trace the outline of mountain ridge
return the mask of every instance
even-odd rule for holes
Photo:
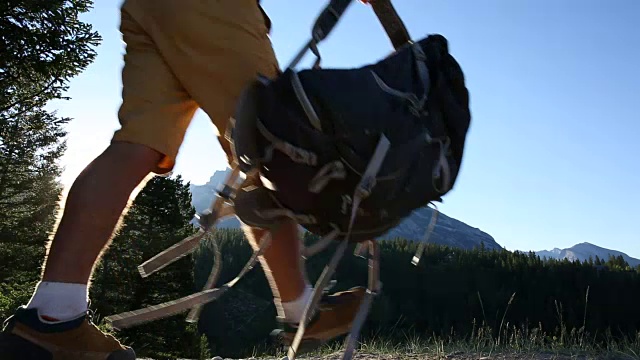
[[[630,266],[635,267],[640,265],[640,259],[634,258],[621,251],[606,248],[587,242],[582,242],[565,249],[555,248],[551,250],[543,250],[535,251],[535,254],[542,258],[550,258],[562,260],[566,258],[571,261],[577,260],[582,261],[589,260],[590,256],[594,261],[596,256],[602,260],[606,261],[611,256],[616,257],[621,256]]]
[[[435,228],[429,239],[430,243],[465,249],[473,249],[483,244],[489,250],[499,250],[504,249],[491,235],[477,228],[439,212]],[[621,251],[606,248],[587,242],[583,242],[564,249],[556,247],[550,250],[530,250],[542,259],[564,259],[584,261],[597,256],[602,260],[607,261],[610,255],[616,257],[621,256],[630,266],[635,267],[640,265],[640,259],[634,258]],[[424,207],[415,210],[411,215],[404,219],[401,223],[378,239],[404,238],[411,241],[420,241],[423,237],[434,212],[431,207]],[[190,185],[192,196],[192,203],[196,211],[200,213],[209,207],[215,195],[216,188],[223,183],[231,169],[216,171],[204,185]],[[240,221],[235,217],[231,217],[220,222],[216,225],[221,228],[240,228]]]
[[[477,228],[439,212],[435,228],[429,239],[429,243],[433,243],[466,249],[472,249],[484,243],[485,249],[504,249],[491,235]],[[423,238],[434,211],[431,207],[423,207],[416,210],[396,227],[378,239],[404,238],[411,241],[419,241]],[[196,211],[200,213],[209,207],[215,195],[216,188],[223,183],[230,169],[215,171],[207,183],[200,185],[191,185],[192,203]],[[224,220],[217,225],[221,228],[240,228],[240,222],[235,216]]]

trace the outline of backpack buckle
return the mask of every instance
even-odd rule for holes
[[[206,231],[210,229],[214,226],[218,219],[218,218],[217,214],[209,210],[205,210],[202,214],[196,214],[195,217],[196,217],[201,228],[205,230]]]
[[[362,198],[360,199],[364,199],[368,197],[371,193],[376,184],[376,177],[374,176],[366,176],[368,177],[363,177],[361,182],[356,189],[356,196]]]
[[[229,184],[223,184],[223,185],[219,187],[217,191],[216,190],[217,195],[226,200],[230,200],[233,196],[235,191]]]

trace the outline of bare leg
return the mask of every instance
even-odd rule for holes
[[[286,220],[277,230],[272,233],[272,239],[271,243],[260,260],[265,274],[271,286],[274,297],[283,302],[288,302],[298,299],[303,293],[308,282],[301,258],[300,245],[297,224],[290,220]],[[255,249],[257,249],[262,238],[267,231],[262,229],[253,228],[249,228],[245,226],[244,230],[251,245]]]
[[[52,240],[46,261],[42,281],[85,284],[89,281],[92,270],[101,253],[105,249],[134,189],[144,180],[155,167],[162,155],[145,146],[128,143],[114,143],[83,170],[70,189],[64,210],[62,219]]]

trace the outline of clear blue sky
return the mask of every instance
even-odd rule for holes
[[[462,172],[456,187],[439,207],[443,212],[490,233],[502,245],[511,250],[533,250],[568,247],[581,242],[589,242],[640,257],[640,236],[637,229],[640,222],[640,108],[640,1],[636,0],[533,0],[523,1],[489,0],[483,1],[401,0],[394,3],[415,39],[437,31],[449,38],[451,51],[463,67],[471,94],[472,120]],[[84,165],[104,149],[118,124],[116,116],[120,100],[123,45],[118,29],[119,1],[99,0],[91,13],[84,16],[104,37],[96,62],[72,82],[68,102],[51,104],[63,115],[75,118],[69,125],[69,149],[63,163],[67,168],[63,180],[68,186]],[[371,9],[355,1],[338,26],[321,48],[324,67],[352,67],[375,61],[389,53],[390,46]],[[310,26],[326,1],[286,1],[266,0],[262,3],[274,22],[272,38],[278,58],[284,66],[308,37]],[[196,184],[203,184],[216,169],[225,169],[225,162],[208,119],[201,112],[193,119],[175,171]]]

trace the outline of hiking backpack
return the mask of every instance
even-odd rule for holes
[[[454,186],[461,166],[466,137],[470,122],[469,97],[461,67],[449,52],[447,39],[435,33],[414,43],[389,0],[369,1],[395,49],[393,54],[374,63],[354,69],[324,69],[319,66],[321,58],[317,46],[335,26],[352,0],[332,0],[318,17],[312,29],[312,38],[278,76],[272,79],[260,76],[244,91],[225,135],[232,144],[233,157],[232,172],[218,192],[210,210],[197,216],[201,227],[197,233],[157,255],[138,267],[142,276],[148,276],[191,252],[221,218],[234,215],[247,225],[273,229],[282,218],[292,218],[308,231],[323,237],[320,241],[304,249],[303,256],[312,256],[336,240],[341,243],[315,285],[313,294],[300,323],[288,356],[292,360],[314,310],[349,243],[359,242],[356,252],[362,256],[369,252],[369,281],[368,290],[347,341],[344,358],[350,358],[373,297],[380,291],[379,272],[379,249],[375,240],[395,227],[415,210],[441,200]],[[247,272],[252,269],[270,241],[268,234],[238,276],[227,284],[214,288],[220,268],[220,253],[214,241],[216,260],[205,288],[200,292],[171,302],[108,317],[107,321],[115,328],[124,328],[191,309],[187,321],[196,321],[202,305],[215,299],[235,284]],[[295,67],[309,50],[318,57],[312,68],[297,71]],[[424,237],[433,230],[437,213],[435,211]],[[413,261],[417,264],[424,245],[423,240]]]

